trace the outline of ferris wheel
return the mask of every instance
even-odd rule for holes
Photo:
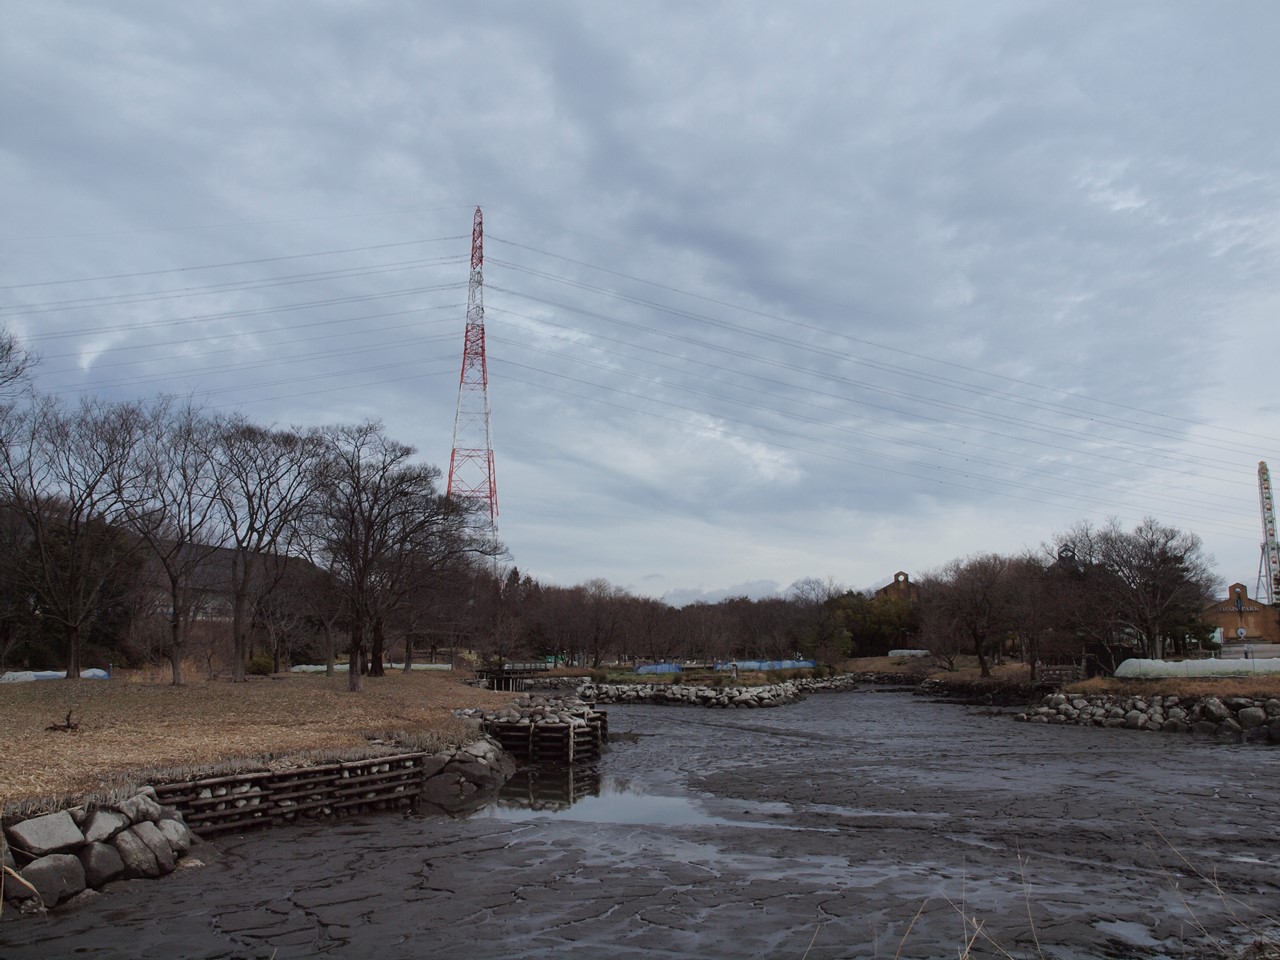
[[[1270,477],[1266,461],[1261,461],[1258,467],[1260,498],[1264,532],[1259,569],[1259,584],[1256,592],[1260,594],[1265,590],[1266,603],[1273,606],[1280,597],[1280,544],[1277,540],[1277,535],[1274,502]]]

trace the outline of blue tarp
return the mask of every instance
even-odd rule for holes
[[[739,660],[735,662],[740,671],[761,671],[812,668],[817,665],[815,660],[777,660],[771,661],[749,660]],[[735,661],[716,662],[716,670],[732,670]]]
[[[65,671],[17,671],[15,672],[7,672],[0,676],[0,683],[29,682],[43,680],[64,679],[66,675]],[[80,677],[84,679],[109,679],[107,671],[95,668],[81,670]]]
[[[682,671],[681,665],[674,663],[660,663],[636,668],[635,673],[640,674],[661,674],[678,673]]]

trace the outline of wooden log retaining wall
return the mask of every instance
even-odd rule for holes
[[[258,771],[155,786],[158,801],[181,811],[190,829],[201,836],[292,821],[301,814],[322,816],[350,808],[387,809],[411,805],[426,781],[443,767],[442,758],[421,752],[277,771]]]
[[[501,744],[504,750],[519,760],[538,763],[567,764],[597,759],[608,739],[608,727],[607,714],[603,711],[592,711],[586,715],[585,723],[532,722],[526,719],[518,720],[491,719],[483,721],[482,729]]]

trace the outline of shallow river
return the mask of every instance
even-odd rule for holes
[[[971,943],[972,956],[1068,958],[1209,956],[1214,941],[1233,948],[1280,926],[1280,856],[1276,812],[1280,804],[1280,748],[1222,746],[1179,735],[1021,724],[971,708],[868,690],[813,696],[800,704],[752,712],[653,707],[610,707],[611,749],[593,770],[519,777],[487,809],[465,820],[386,815],[258,832],[219,840],[210,864],[154,882],[128,882],[72,911],[0,922],[1,957],[266,957],[659,958],[955,958]]]

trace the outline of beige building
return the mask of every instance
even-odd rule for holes
[[[917,585],[911,582],[907,573],[899,570],[891,583],[875,591],[875,597],[894,597],[910,603],[915,603],[919,601],[919,589]]]
[[[1222,628],[1223,642],[1227,644],[1262,643],[1271,644],[1280,643],[1280,610],[1249,596],[1247,587],[1242,583],[1234,583],[1228,589],[1226,599],[1217,600],[1203,610],[1202,618],[1213,626]]]

